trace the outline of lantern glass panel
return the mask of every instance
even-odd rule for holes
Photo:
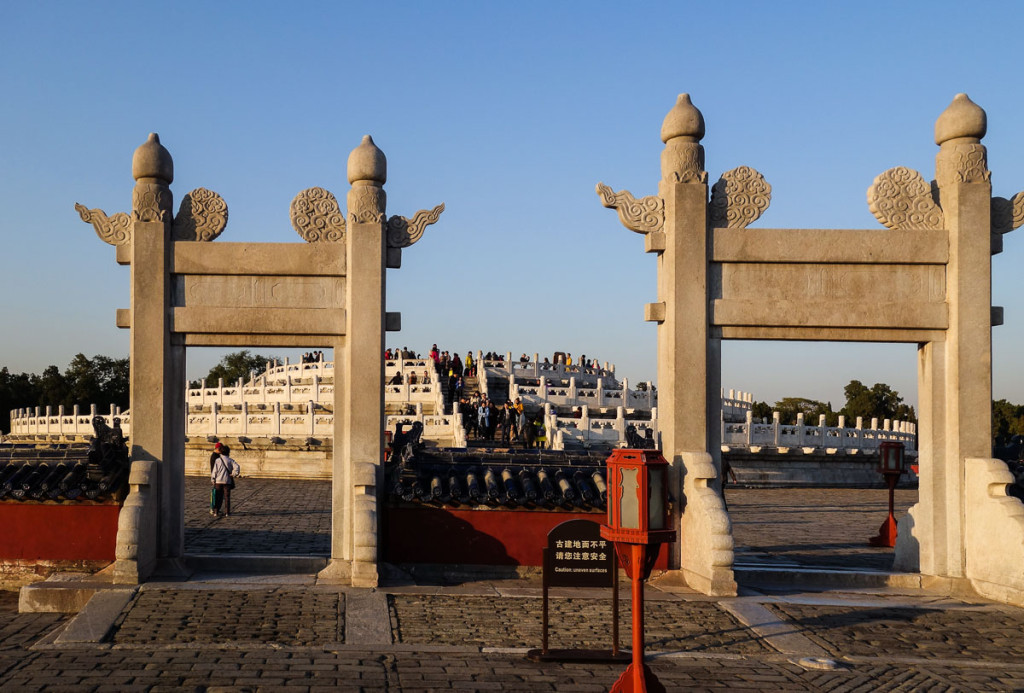
[[[620,527],[628,529],[640,529],[640,515],[638,491],[639,487],[638,478],[639,468],[622,468],[621,473],[620,502]]]
[[[665,529],[665,509],[664,505],[665,491],[664,478],[665,480],[665,470],[662,468],[649,468],[648,511],[648,525],[650,529]]]

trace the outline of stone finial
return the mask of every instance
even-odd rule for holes
[[[661,138],[664,144],[675,138],[682,137],[693,142],[699,142],[705,136],[705,124],[702,114],[692,103],[688,92],[679,95],[675,105],[669,112],[664,119],[661,131]]]
[[[348,180],[350,184],[365,183],[374,183],[381,186],[386,182],[387,174],[387,164],[385,155],[375,144],[370,135],[365,135],[359,146],[354,149],[349,156],[347,167]]]
[[[961,140],[972,143],[977,143],[985,136],[987,129],[987,117],[985,111],[971,100],[965,93],[958,93],[948,107],[938,118],[935,125],[935,144],[941,145],[952,140]]]
[[[137,182],[146,179],[157,179],[168,184],[173,183],[173,161],[169,152],[161,143],[157,133],[150,133],[146,142],[137,148],[134,153],[132,163],[132,171],[133,177]]]
[[[169,186],[173,179],[173,161],[169,152],[160,144],[159,135],[151,132],[146,142],[135,150],[133,157],[132,170],[136,183],[133,191],[132,220],[143,222],[171,222],[172,195]]]
[[[940,189],[957,183],[984,183],[990,185],[991,175],[987,167],[987,151],[981,140],[987,131],[987,118],[984,110],[971,101],[966,94],[960,93],[955,96],[952,102],[936,121],[935,130],[935,141],[940,147],[936,160],[936,181]]]
[[[661,156],[662,177],[666,182],[683,183],[707,183],[707,174],[704,170],[704,149],[699,143],[705,133],[704,119],[701,113],[692,103],[688,94],[684,93],[679,95],[677,102],[664,119],[661,132],[661,139],[666,145]]]

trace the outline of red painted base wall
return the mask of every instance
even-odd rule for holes
[[[423,507],[387,508],[384,550],[385,561],[396,563],[450,563],[455,564],[540,566],[548,532],[563,521],[585,519],[602,523],[606,518],[605,514],[564,512],[483,510],[464,510]],[[668,551],[662,549],[655,567],[659,569],[668,569]]]
[[[15,503],[0,503],[0,559],[37,560],[114,560],[119,505],[70,505]]]

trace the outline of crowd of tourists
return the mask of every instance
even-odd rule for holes
[[[473,438],[486,441],[497,441],[500,433],[500,442],[507,446],[521,445],[525,448],[547,448],[547,438],[542,411],[531,416],[519,398],[499,404],[485,396],[475,395],[469,398],[463,397],[459,400],[459,408],[466,433],[467,439]]]

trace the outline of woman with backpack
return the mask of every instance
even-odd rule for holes
[[[219,455],[213,462],[211,473],[211,480],[215,486],[214,509],[214,515],[220,517],[222,513],[220,508],[225,507],[224,516],[230,516],[230,498],[231,490],[235,484],[234,479],[240,475],[240,468],[237,462],[229,456],[230,450],[229,446],[222,446]]]

